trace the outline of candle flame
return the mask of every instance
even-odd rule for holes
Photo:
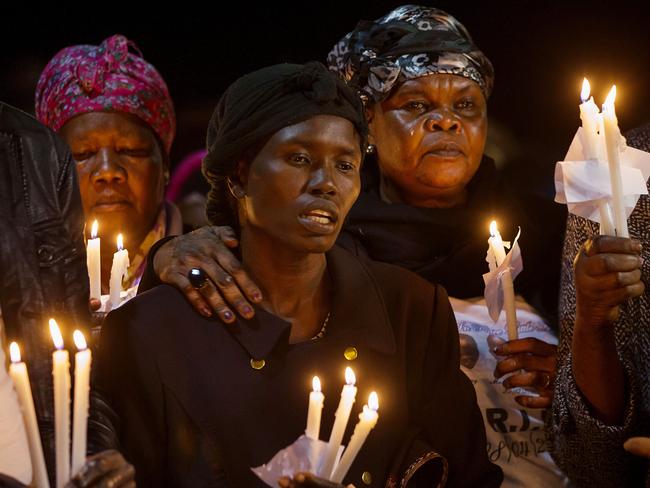
[[[589,98],[590,92],[590,86],[589,81],[585,78],[583,78],[583,81],[581,93],[581,98],[582,102],[586,102]]]
[[[498,232],[497,223],[494,219],[490,224],[489,229],[491,236],[494,237],[496,236]]]
[[[614,104],[616,97],[616,85],[613,85],[609,92],[603,105],[603,110],[613,111],[614,109]]]
[[[356,382],[356,378],[354,373],[352,369],[350,367],[346,367],[345,374],[346,384],[352,386],[354,386]]]
[[[97,237],[98,229],[98,221],[96,220],[95,219],[91,227],[91,238],[93,238],[93,239]]]
[[[123,245],[123,237],[121,233],[117,235],[117,247],[118,251],[119,251],[123,250],[124,246]]]
[[[314,376],[312,381],[313,391],[316,392],[321,392],[321,383],[319,378],[317,377],[319,376]]]
[[[368,400],[368,407],[373,410],[377,411],[379,406],[378,397],[377,393],[373,391],[373,392],[370,393]]]
[[[87,349],[87,344],[84,336],[82,332],[78,330],[74,330],[73,336],[74,342],[78,350],[82,351],[83,350]]]
[[[59,328],[57,322],[53,319],[49,319],[49,325],[50,331],[55,347],[59,350],[63,349],[63,339]]]
[[[10,352],[11,362],[13,363],[17,363],[21,362],[21,356],[19,347],[17,343],[15,342],[11,342],[10,347]]]

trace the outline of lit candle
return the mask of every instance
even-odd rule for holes
[[[324,397],[323,393],[321,391],[321,384],[318,376],[314,376],[312,381],[313,391],[310,392],[307,424],[306,431],[306,435],[312,439],[317,440],[319,439],[322,409],[323,409]]]
[[[57,323],[53,318],[49,322],[50,332],[56,349],[52,355],[53,368],[55,423],[56,480],[56,488],[63,488],[70,478],[70,387],[69,358],[68,351],[63,348],[63,339]]]
[[[373,392],[369,395],[368,404],[363,407],[363,411],[359,416],[359,421],[356,426],[353,434],[348,445],[330,480],[336,483],[342,483],[343,479],[349,470],[353,462],[368,436],[370,432],[376,425],[378,418],[378,397],[376,392]]]
[[[587,79],[584,77],[582,86],[581,97],[582,102],[579,106],[584,136],[584,150],[586,159],[599,159],[599,140],[600,112],[592,97],[590,97],[590,85]]]
[[[101,299],[101,266],[100,243],[100,238],[97,237],[98,231],[98,221],[96,220],[92,223],[91,233],[91,237],[88,241],[87,246],[87,265],[90,287],[90,298]]]
[[[356,381],[354,373],[350,367],[347,367],[345,371],[346,385],[342,388],[341,398],[335,416],[335,420],[329,441],[322,459],[318,474],[323,478],[330,479],[339,450],[341,443],[355,399],[357,390],[355,385]]]
[[[613,85],[603,105],[603,109],[602,113],[607,157],[608,161],[612,191],[612,202],[616,232],[619,237],[629,237],[622,184],[620,157],[619,147],[621,136],[615,111],[616,86]]]
[[[10,343],[10,350],[11,364],[9,368],[9,372],[19,399],[24,424],[27,432],[33,475],[33,483],[36,488],[49,488],[49,483],[37,421],[29,379],[27,368],[25,363],[21,361],[20,350],[16,342]]]
[[[580,115],[584,135],[583,146],[585,158],[598,160],[602,158],[602,143],[603,139],[602,128],[603,122],[602,117],[592,97],[590,97],[590,85],[587,79],[584,77],[581,94]],[[609,205],[606,201],[599,202],[600,226],[600,233],[603,235],[614,235],[614,226]]]
[[[501,276],[501,280],[504,296],[504,306],[506,314],[506,321],[509,341],[518,339],[518,335],[516,311],[515,297],[513,281],[510,269],[505,269]],[[496,221],[490,222],[490,231],[491,237],[488,239],[489,249],[492,253],[496,262],[497,267],[501,265],[506,257],[506,251],[500,234],[498,230]]]
[[[72,466],[71,475],[76,475],[85,463],[86,453],[87,425],[89,398],[89,384],[91,364],[92,358],[90,349],[88,349],[84,336],[80,331],[75,330],[73,335],[75,344],[79,351],[75,355],[75,380],[74,393],[73,416],[72,459]]]
[[[128,250],[124,249],[123,244],[123,239],[122,234],[119,234],[117,238],[117,252],[114,253],[110,278],[110,296],[109,301],[111,309],[118,307],[121,301],[122,281],[128,271],[129,261]]]

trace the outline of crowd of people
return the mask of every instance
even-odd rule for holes
[[[94,354],[86,463],[71,479],[68,486],[265,486],[250,468],[262,465],[304,433],[308,381],[318,373],[327,399],[337,398],[342,370],[350,364],[361,379],[359,399],[377,388],[381,397],[380,419],[343,481],[352,486],[540,486],[646,486],[650,481],[650,406],[646,282],[650,200],[643,195],[629,220],[631,239],[600,235],[597,225],[524,188],[511,186],[485,153],[489,98],[495,82],[494,68],[463,25],[451,15],[433,7],[405,5],[373,21],[362,20],[318,61],[262,67],[235,80],[220,97],[207,129],[205,150],[190,155],[170,182],[170,151],[176,131],[174,106],[163,77],[125,36],[115,35],[99,44],[65,47],[45,66],[36,88],[35,119],[0,102],[0,270],[0,364],[0,486],[31,486],[33,475],[26,434],[4,356],[9,341],[19,341],[28,358],[36,411],[51,483],[55,478],[51,342],[43,332],[48,317],[57,317],[67,338],[77,328],[92,334]],[[488,224],[497,219],[502,235],[518,239],[524,268],[515,281],[519,339],[508,338],[503,317],[493,322],[484,296]],[[121,232],[130,257],[122,306],[109,312],[106,299],[89,300],[84,238],[96,218],[102,225],[102,295],[108,295],[115,238]],[[210,191],[184,200],[183,214],[171,201],[200,166]],[[310,471],[277,478],[278,486],[343,487]],[[650,124],[628,134],[628,145],[650,152]],[[332,431],[336,404],[330,400],[323,409],[322,432]]]

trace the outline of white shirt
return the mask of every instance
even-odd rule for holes
[[[497,361],[501,360],[491,351],[498,342],[508,341],[504,311],[496,324],[490,319],[484,298],[465,300],[450,298],[457,322],[461,343],[461,368],[475,386],[478,404],[483,415],[486,431],[488,455],[490,460],[502,468],[504,475],[503,487],[554,487],[566,485],[565,478],[550,456],[551,443],[544,426],[543,410],[526,408],[515,402],[515,396],[533,394],[525,389],[515,388],[506,392],[502,384],[503,378],[495,381],[494,374]],[[557,344],[557,339],[547,324],[525,301],[517,297],[517,315],[520,338],[534,337],[552,344]]]
[[[32,468],[26,432],[17,396],[13,387],[13,383],[7,371],[7,362],[5,354],[5,346],[2,342],[4,324],[0,310],[0,473],[10,476],[27,485],[31,483],[32,477]]]

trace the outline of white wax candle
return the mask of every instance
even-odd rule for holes
[[[597,106],[590,94],[590,86],[588,81],[585,77],[583,84],[581,95],[582,102],[579,106],[580,112],[580,116],[585,137],[585,145],[584,150],[586,159],[599,159],[599,128],[600,122],[599,120],[601,116]]]
[[[128,250],[123,248],[123,241],[122,234],[119,234],[117,240],[117,245],[118,251],[114,253],[111,271],[110,282],[110,298],[109,296],[110,309],[115,308],[119,305],[121,301],[122,281],[128,271],[129,261]]]
[[[603,159],[603,143],[604,137],[602,129],[603,122],[602,117],[592,97],[590,97],[590,85],[587,79],[584,77],[581,95],[582,102],[579,106],[585,145],[584,147],[585,159]],[[600,233],[603,235],[614,235],[614,226],[609,205],[606,201],[599,202],[600,226]]]
[[[504,307],[506,314],[506,321],[509,341],[518,339],[518,326],[517,322],[515,297],[513,279],[509,269],[503,272],[501,279],[504,295]],[[501,265],[506,257],[506,253],[502,238],[498,230],[496,221],[492,221],[490,225],[490,231],[491,237],[487,240],[490,248],[495,256],[497,267]]]
[[[307,424],[306,429],[306,436],[318,441],[319,437],[322,411],[324,400],[324,396],[321,390],[321,384],[318,377],[314,376],[312,383],[313,387],[313,391],[310,392]]]
[[[80,350],[75,354],[75,378],[73,412],[72,462],[71,475],[75,476],[85,463],[87,443],[87,426],[89,399],[89,385],[91,365],[92,358],[90,349],[88,349],[84,336],[80,331],[75,330],[74,335],[75,346]]]
[[[33,400],[27,368],[25,363],[21,361],[20,351],[18,346],[14,341],[10,345],[10,351],[11,363],[9,370],[20,404],[23,420],[26,428],[33,474],[32,484],[37,488],[49,488],[49,484],[42,446]]]
[[[98,229],[98,223],[96,219],[92,225],[91,236],[87,244],[87,266],[89,278],[90,290],[90,298],[101,299],[101,264],[100,243],[100,239],[97,235]]]
[[[56,349],[53,354],[53,372],[55,419],[56,478],[56,488],[63,488],[70,478],[70,387],[69,358],[68,351],[63,348],[63,339],[55,319],[50,319],[49,324],[52,337]]]
[[[496,221],[492,221],[490,224],[490,237],[488,241],[496,260],[497,267],[502,264],[506,257],[506,253],[502,238],[498,229]]]
[[[357,390],[355,385],[356,379],[354,373],[350,367],[347,367],[345,372],[346,384],[342,389],[341,398],[335,416],[335,420],[327,447],[321,461],[321,464],[318,473],[322,478],[330,479],[339,450],[341,443],[355,399]]]
[[[615,108],[616,87],[614,85],[610,91],[603,106],[602,114],[606,148],[612,191],[612,202],[616,234],[620,237],[629,237],[622,184],[621,169],[619,147],[621,137],[616,115]]]
[[[348,445],[343,454],[339,463],[332,474],[331,481],[338,483],[342,483],[343,479],[349,470],[353,462],[371,431],[376,425],[378,418],[378,397],[375,391],[369,395],[368,404],[363,407],[363,411],[359,416],[359,421],[356,426],[353,434]]]

